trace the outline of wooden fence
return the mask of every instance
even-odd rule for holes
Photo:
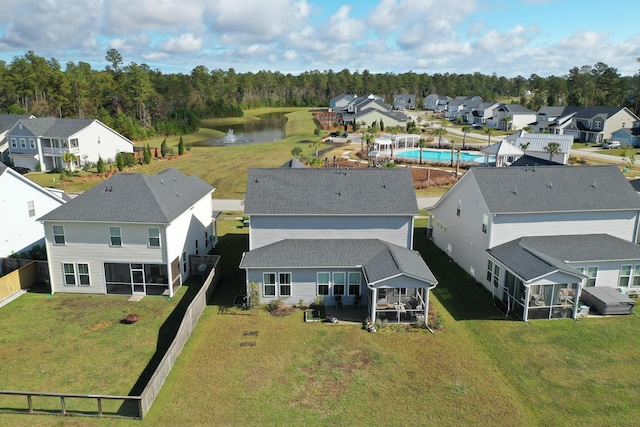
[[[38,263],[31,261],[0,278],[0,300],[1,300],[21,290],[26,289],[39,281],[38,276]]]
[[[192,264],[199,265],[203,263],[207,263],[207,269],[200,273],[207,276],[203,284],[186,309],[175,336],[144,389],[139,396],[120,396],[35,392],[0,390],[0,395],[16,396],[18,398],[25,398],[22,403],[14,402],[15,406],[22,409],[1,408],[0,412],[35,414],[49,414],[94,416],[101,417],[136,418],[141,419],[147,414],[178,357],[196,325],[220,279],[219,268],[220,256],[202,256],[189,259]],[[34,403],[34,397],[50,398],[59,399],[58,409],[50,409],[51,403],[43,409],[36,409]],[[123,402],[116,410],[109,409],[105,410],[103,404],[105,400]],[[82,409],[71,409],[68,404],[70,400],[82,402]],[[96,402],[95,411],[89,411],[85,409],[87,400]]]

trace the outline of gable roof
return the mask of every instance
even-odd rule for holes
[[[500,156],[521,156],[524,154],[522,150],[516,147],[505,140],[502,140],[494,144],[481,150],[482,153]]]
[[[153,176],[133,173],[119,173],[40,218],[43,221],[113,222],[168,224],[195,203],[215,189],[196,176],[186,176],[174,168],[170,168]]]
[[[0,133],[4,132],[11,128],[18,120],[25,119],[29,119],[32,115],[20,115],[4,114],[0,114]]]
[[[605,117],[605,119],[614,115],[622,110],[627,108],[623,107],[597,106],[590,106],[582,108],[578,111],[574,117],[576,119],[590,119],[596,116],[600,115]],[[629,113],[634,114],[629,111]]]
[[[512,114],[536,114],[535,112],[521,105],[517,104],[504,104],[497,107],[498,112],[499,111],[504,111],[508,112]]]
[[[382,241],[378,239],[286,239],[245,253],[240,264],[240,268],[331,268],[362,267],[368,282],[374,283],[400,275],[406,275],[434,285],[438,282],[418,252]]]
[[[385,169],[366,168],[361,169],[313,168],[276,168],[272,169],[249,169],[245,202],[245,213],[251,215],[360,215],[365,216],[374,215],[418,215],[418,208],[410,169],[405,168]]]
[[[622,239],[606,234],[590,234],[588,235],[532,236],[519,238],[487,250],[491,255],[524,280],[528,281],[558,271],[563,271],[575,275],[582,275],[567,263],[572,262],[615,261],[630,261],[640,260],[640,246]]]
[[[549,165],[565,166],[564,164],[549,160],[548,159],[540,158],[524,154],[512,163],[511,166],[551,166]]]
[[[287,168],[307,168],[307,166],[298,159],[296,158],[292,158],[292,159],[288,161],[280,167]]]
[[[64,119],[49,117],[43,118],[23,119],[18,122],[25,128],[35,136],[41,136],[65,138],[73,135],[79,131],[87,127],[96,120],[92,119]]]
[[[22,182],[37,191],[54,200],[61,203],[61,204],[69,200],[68,196],[63,192],[59,195],[52,191],[48,189],[41,186],[8,167],[4,163],[0,162],[0,178],[4,175],[10,176],[14,179]]]
[[[636,210],[640,210],[640,200],[633,188],[615,165],[603,165],[601,166],[578,166],[574,167],[554,166],[516,167],[502,168],[472,167],[459,182],[463,182],[468,174],[468,179],[475,179],[482,195],[491,213],[520,213],[535,212]],[[458,184],[457,182],[449,191],[453,191]]]
[[[561,135],[541,133],[528,133],[524,131],[520,131],[519,133],[511,135],[506,138],[512,145],[519,148],[522,144],[530,144],[525,151],[545,152],[549,143],[554,142],[560,144],[560,153],[569,153],[574,140],[572,135]]]

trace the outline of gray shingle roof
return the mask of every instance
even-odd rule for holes
[[[47,117],[43,118],[24,119],[19,122],[34,135],[40,136],[66,138],[91,125],[96,120],[90,119],[64,119],[58,118]]]
[[[245,213],[252,215],[418,215],[418,208],[410,169],[405,168],[387,169],[356,169],[279,168],[275,169],[249,169],[245,202]]]
[[[373,283],[399,275],[407,275],[431,284],[436,285],[437,281],[419,253],[411,250],[376,239],[286,239],[245,253],[239,268],[347,268],[362,267],[369,283]]]
[[[615,164],[601,166],[581,166],[577,167],[549,166],[496,168],[476,167],[470,169],[460,182],[467,178],[475,178],[484,199],[491,213],[508,213],[609,210],[640,210],[640,199],[633,188]]]
[[[214,190],[211,186],[195,176],[187,176],[175,169],[171,168],[153,176],[131,173],[120,173],[115,175],[107,180],[40,218],[40,220],[49,221],[112,222],[168,224],[200,199]]]
[[[12,127],[18,120],[24,119],[28,119],[31,115],[18,115],[4,114],[0,114],[0,132],[6,131]]]
[[[517,239],[487,250],[495,258],[512,271],[525,280],[531,280],[558,270],[576,274],[576,270],[569,266],[566,262],[615,261],[635,261],[640,260],[640,246],[622,239],[605,234],[590,234],[587,235],[531,236]]]

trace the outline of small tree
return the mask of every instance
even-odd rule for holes
[[[178,155],[183,155],[185,150],[185,146],[182,135],[180,135],[178,146]]]
[[[471,132],[471,127],[469,126],[464,126],[460,129],[463,133],[462,150],[466,149],[465,142],[466,144],[466,138],[467,134]]]
[[[545,149],[549,154],[549,158],[550,162],[553,158],[553,155],[557,154],[560,152],[560,148],[561,148],[560,144],[556,142],[549,142],[545,148]]]
[[[321,133],[320,129],[316,127],[314,130],[314,134],[315,136],[319,136]]]
[[[65,152],[63,155],[63,161],[67,164],[69,172],[70,171],[71,171],[73,167],[74,162],[77,160],[77,156],[69,152]]]
[[[98,160],[96,164],[96,168],[98,173],[102,173],[105,171],[105,167],[104,160],[99,156]]]
[[[294,158],[298,158],[302,156],[303,155],[303,151],[301,147],[297,146],[291,150],[291,154],[292,154]]]
[[[161,156],[164,157],[168,154],[169,151],[167,143],[166,138],[162,141],[160,149],[161,151]]]
[[[494,132],[494,128],[486,126],[483,128],[483,132],[488,138],[488,146],[492,145],[491,144],[491,136],[493,133]]]
[[[123,171],[124,167],[124,159],[122,155],[122,153],[118,152],[116,155],[116,164],[119,171]]]
[[[152,156],[151,154],[151,150],[149,144],[147,144],[144,148],[143,152],[143,156],[144,164],[150,164]]]
[[[318,153],[320,145],[321,145],[322,141],[318,139],[317,139],[310,142],[309,145],[314,148],[315,157],[318,157]]]
[[[257,313],[259,308],[260,302],[260,285],[256,282],[249,282],[247,298],[248,299],[247,304],[247,308],[255,314]]]
[[[382,131],[386,130],[385,129],[384,123],[382,117],[380,120],[380,130]]]

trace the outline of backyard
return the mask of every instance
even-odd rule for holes
[[[42,425],[344,425],[552,425],[556,426],[633,425],[640,416],[636,402],[640,373],[633,367],[640,341],[636,332],[640,326],[639,315],[603,318],[523,322],[504,318],[494,307],[487,293],[426,239],[426,219],[416,220],[415,245],[440,281],[431,301],[442,316],[445,330],[431,335],[428,331],[367,333],[358,325],[302,322],[302,310],[285,317],[275,317],[264,311],[254,314],[230,306],[242,287],[243,273],[235,267],[248,244],[247,228],[243,226],[240,214],[230,213],[220,220],[221,239],[216,253],[223,255],[223,279],[144,422],[136,421],[0,414],[0,424],[13,426]],[[123,361],[122,348],[135,355],[138,344],[123,340],[123,346],[88,338],[105,317],[114,322],[131,309],[129,304],[106,310],[109,314],[100,318],[84,320],[84,296],[66,296],[74,310],[49,309],[62,295],[47,299],[45,294],[35,294],[0,310],[4,326],[6,310],[35,313],[44,322],[16,324],[4,329],[0,352],[12,341],[11,350],[2,354],[3,388],[30,389],[43,387],[88,392],[127,393],[152,354],[161,320],[159,316],[142,356],[133,365]],[[98,370],[66,373],[76,360],[104,357],[123,367],[111,370],[109,376]],[[146,297],[142,301],[152,312],[175,302]],[[34,352],[29,357],[47,362],[26,367],[22,356]],[[118,328],[138,325],[112,325],[98,330],[99,337]],[[63,347],[58,350],[29,342],[36,339]],[[15,338],[7,333],[21,327],[25,329]],[[4,379],[8,369],[19,371],[9,380]],[[55,378],[48,373],[55,368]]]

